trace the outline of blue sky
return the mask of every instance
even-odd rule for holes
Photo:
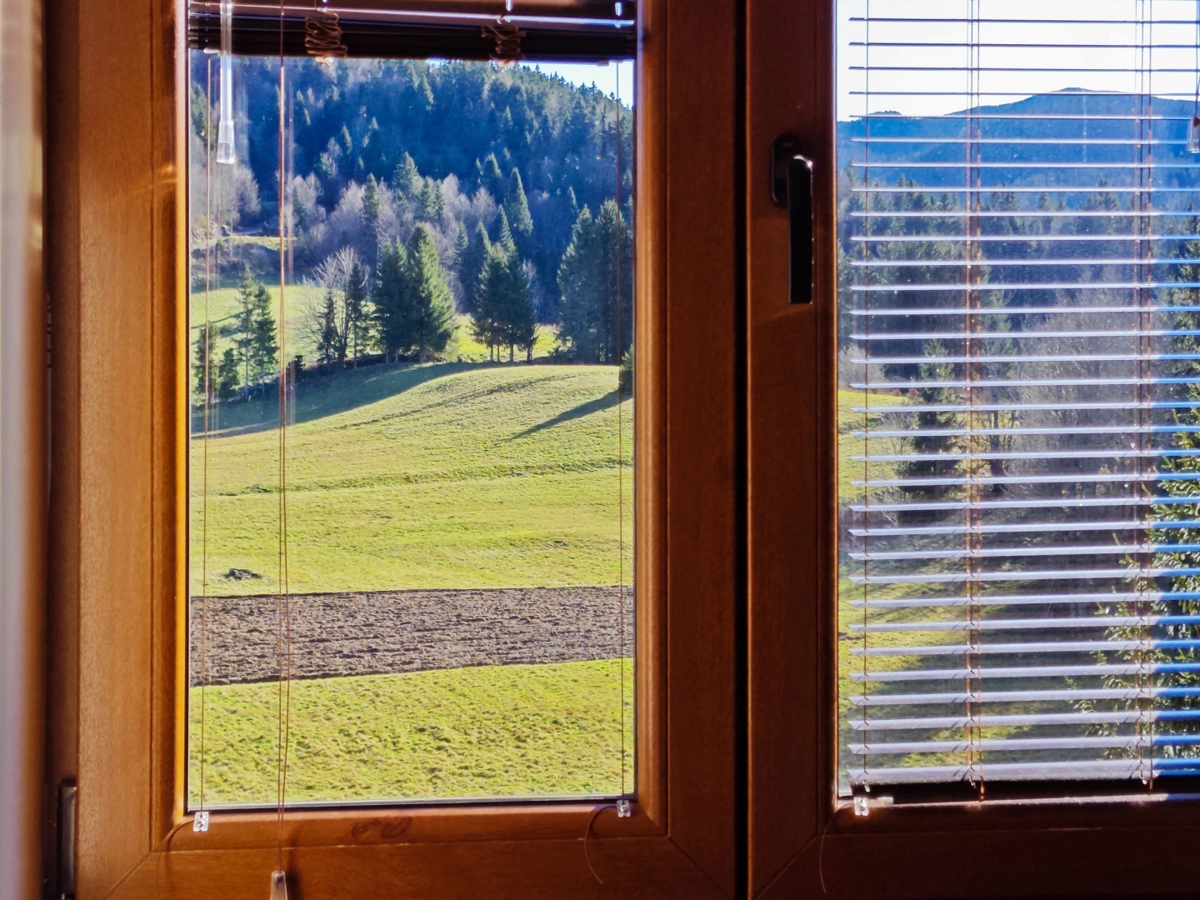
[[[633,64],[631,60],[602,66],[590,64],[552,64],[548,63],[530,64],[534,68],[538,68],[543,72],[560,75],[569,82],[583,86],[593,85],[610,96],[616,92],[619,72],[620,98],[627,106],[632,104],[633,96]]]
[[[982,21],[975,36],[982,46],[979,62],[983,105],[1012,102],[1032,93],[1073,88],[1151,94],[1189,100],[1194,93],[1200,61],[1196,0],[1031,0],[842,0],[838,0],[838,118],[843,120],[866,111],[864,73],[858,67],[866,61],[864,47],[854,45],[867,39],[867,26],[860,19],[870,12],[871,111],[894,110],[905,114],[937,115],[968,107],[969,28],[962,20],[974,14]],[[1138,68],[1152,70],[1152,75],[1139,75]],[[925,19],[907,24],[897,19]]]

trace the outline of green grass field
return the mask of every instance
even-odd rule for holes
[[[620,793],[622,759],[627,787],[632,785],[632,664],[624,664],[626,737],[623,756],[621,725],[621,662],[607,661],[559,664],[502,666],[292,682],[291,687],[291,741],[289,751],[288,796],[291,801],[349,801],[365,799],[432,799]],[[206,688],[204,801],[209,804],[274,804],[276,796],[278,689],[274,683]],[[189,783],[191,804],[199,804],[200,691],[193,688],[191,710],[192,759]]]
[[[423,588],[609,585],[619,582],[618,417],[616,367],[441,364],[421,366],[375,366],[301,383],[286,450],[289,587],[294,592],[356,591]],[[259,402],[226,404],[210,422],[210,439],[193,438],[191,449],[192,590],[198,594],[206,558],[209,594],[262,593],[278,589],[279,453],[276,400],[271,396]],[[632,553],[632,407],[627,397],[623,402],[626,567]],[[232,569],[248,570],[262,577],[240,581],[222,577]]]
[[[299,354],[311,365],[317,359],[315,342],[311,330],[309,309],[313,301],[320,301],[319,291],[307,284],[288,285],[285,297],[287,311],[284,321],[286,326],[283,337],[286,357],[290,360]],[[190,342],[194,348],[206,318],[213,326],[214,334],[219,334],[222,328],[232,326],[239,307],[237,287],[220,287],[209,291],[197,290],[190,295]],[[447,361],[488,362],[488,348],[476,341],[471,332],[471,318],[466,315],[457,315],[457,331],[442,355]],[[534,359],[545,359],[557,346],[557,325],[539,325],[534,351]],[[279,284],[266,284],[271,297],[276,321],[280,318]],[[229,344],[227,339],[217,338],[215,346],[218,356]],[[518,361],[525,357],[519,350],[516,355]],[[507,360],[506,349],[503,358]]]
[[[420,366],[373,366],[299,383],[286,450],[289,587],[294,593],[425,588],[613,585],[620,580],[619,538],[624,527],[627,580],[632,561],[632,404],[626,396],[620,407],[625,443],[618,445],[617,367],[442,363]],[[621,791],[620,664],[607,662],[504,666],[294,682],[292,686],[292,743],[289,798],[295,801],[610,794]],[[198,594],[206,561],[210,595],[260,593],[278,590],[279,440],[277,400],[218,404],[203,441],[203,416],[194,416],[191,450],[192,592]],[[206,688],[205,791],[207,803],[272,803],[275,797],[276,685],[248,684]],[[192,690],[190,797],[199,801],[199,691]],[[626,754],[632,753],[632,687],[626,684]],[[617,474],[622,473],[627,509],[621,523]],[[222,577],[233,568],[262,576],[244,580]]]

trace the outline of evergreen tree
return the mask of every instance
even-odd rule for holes
[[[230,347],[224,351],[217,373],[217,394],[222,401],[231,400],[238,395],[239,383],[239,362],[234,348]]]
[[[344,348],[340,346],[339,334],[337,326],[336,303],[333,288],[327,288],[324,295],[319,321],[319,329],[317,343],[317,353],[319,362],[322,366],[329,367],[341,361]]]
[[[531,361],[533,346],[536,340],[536,319],[530,278],[525,265],[514,255],[508,258],[501,270],[501,281],[497,291],[497,303],[493,312],[497,336],[501,345],[507,345],[509,349],[509,361],[514,362],[514,347],[526,351],[527,361]]]
[[[316,340],[319,357],[325,365],[331,362],[344,363],[349,353],[353,352],[354,356],[369,343],[371,317],[367,299],[369,286],[365,268],[359,256],[352,247],[345,246],[326,258],[314,272],[316,282],[325,290],[323,307],[309,309],[307,325],[310,333]]]
[[[507,290],[509,257],[499,244],[491,244],[486,249],[486,256],[480,273],[478,290],[475,299],[473,318],[473,333],[476,340],[489,349],[489,359],[494,359],[498,347],[504,343],[502,320],[505,294]]]
[[[252,384],[252,371],[255,367],[253,349],[255,333],[255,323],[258,306],[258,295],[262,285],[258,283],[248,265],[244,267],[242,279],[237,290],[237,305],[232,333],[236,358],[242,369],[241,384],[247,398]]]
[[[445,206],[441,183],[433,178],[427,178],[422,196],[422,209],[424,218],[433,223],[440,222]]]
[[[512,230],[517,234],[527,237],[531,236],[533,231],[533,224],[519,168],[514,167],[511,172],[509,186],[507,193],[505,206]]]
[[[457,228],[455,236],[453,256],[453,265],[457,271],[465,254],[466,254],[470,240],[467,230],[464,223],[460,221]]]
[[[411,199],[418,194],[423,187],[423,182],[415,162],[410,154],[406,151],[403,155],[394,175],[393,185],[402,199]]]
[[[408,258],[406,248],[398,240],[385,242],[381,247],[377,286],[373,296],[377,334],[385,354],[389,358],[407,350],[411,343],[408,337],[411,330],[407,293],[407,272]]]
[[[615,202],[610,199],[604,203],[599,216],[594,219],[586,205],[573,227],[571,240],[557,272],[562,297],[559,339],[580,362],[617,363],[632,343],[633,244],[632,237]]]
[[[420,362],[425,362],[427,353],[442,353],[453,336],[455,328],[453,299],[444,269],[441,265],[433,238],[427,227],[418,225],[408,243],[407,288],[411,319],[410,345],[417,350]]]
[[[373,230],[379,218],[380,206],[379,186],[374,174],[369,174],[364,187],[362,207],[362,214],[364,225]]]
[[[255,305],[250,348],[253,366],[260,389],[266,380],[268,373],[272,372],[278,365],[277,325],[273,315],[271,297],[265,286],[259,284],[255,293]]]
[[[369,339],[370,319],[366,306],[368,287],[366,275],[359,261],[356,257],[347,273],[344,289],[345,316],[353,366],[357,367],[360,346],[366,346]]]
[[[912,454],[921,457],[902,464],[902,476],[909,481],[949,479],[957,474],[958,461],[954,459],[941,460],[934,457],[942,454],[953,455],[959,450],[957,438],[938,435],[938,431],[953,430],[959,421],[959,414],[944,408],[957,405],[958,397],[955,389],[927,385],[926,382],[945,382],[953,379],[953,365],[935,360],[947,355],[945,348],[936,340],[925,343],[922,355],[932,361],[918,365],[918,380],[923,385],[914,391],[914,402],[925,409],[914,416],[915,435],[911,438]],[[953,492],[954,486],[907,484],[901,488],[910,498],[925,502],[943,499]],[[930,522],[937,516],[933,513],[904,509],[899,518],[905,523]]]
[[[466,250],[458,256],[456,262],[459,281],[462,287],[465,311],[474,315],[476,311],[482,275],[490,251],[491,245],[485,227],[480,222],[476,228],[475,237],[469,241]]]
[[[501,208],[499,214],[499,223],[496,242],[502,249],[506,256],[510,257],[516,255],[517,249],[505,210]]]
[[[210,339],[211,327],[208,323],[201,325],[195,348],[195,362],[194,369],[196,381],[195,393],[201,402],[211,403],[216,394],[216,382],[217,376],[215,354],[215,340]]]
[[[481,165],[477,163],[477,176],[478,186],[487,190],[498,202],[504,195],[504,179],[497,159],[494,153],[489,154]]]

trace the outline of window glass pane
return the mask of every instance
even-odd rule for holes
[[[1177,788],[1200,773],[1200,346],[1200,143],[1191,146],[1198,66],[1196,4],[1179,0],[928,0],[844,0],[839,5],[839,576],[840,790],[871,788],[927,797],[932,784],[945,796],[1145,789],[1166,778]]]
[[[624,795],[633,793],[633,353],[632,64],[500,67],[494,63],[286,59],[246,56],[232,57],[233,162],[220,162],[221,66],[218,55],[193,51],[190,58],[191,403],[189,802],[207,807],[276,803],[280,733],[288,744],[287,800],[296,803]],[[281,661],[292,681],[279,685]]]

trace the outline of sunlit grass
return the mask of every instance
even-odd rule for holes
[[[619,479],[625,488],[624,541],[628,579],[632,547],[632,407],[627,396],[622,401],[624,470],[618,464],[617,367],[444,364],[421,366],[374,366],[331,376],[309,378],[298,386],[295,421],[286,434],[288,577],[293,592],[590,585],[612,585],[621,581]],[[277,401],[269,398],[218,405],[207,444],[195,437],[191,446],[192,590],[198,592],[206,558],[210,594],[258,593],[277,589],[280,576]],[[222,577],[234,568],[261,576],[239,580]]]
[[[620,794],[624,759],[626,789],[632,789],[633,709],[632,662],[608,661],[501,666],[300,681],[291,683],[291,722],[287,796],[290,801],[389,799],[435,799],[501,796]],[[279,688],[274,682],[206,688],[204,791],[206,804],[275,804]],[[191,690],[189,799],[192,805],[200,803],[200,689]],[[622,745],[621,673],[625,676],[624,741]]]

